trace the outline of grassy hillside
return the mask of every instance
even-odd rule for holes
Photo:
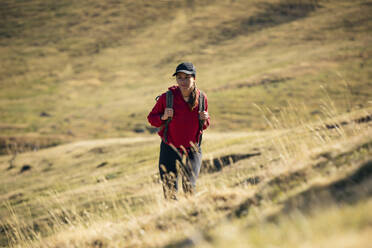
[[[0,246],[21,247],[194,247],[367,247],[372,233],[371,198],[372,193],[371,176],[372,147],[371,18],[372,3],[367,0],[277,0],[245,1],[241,0],[123,1],[24,1],[4,0],[0,9],[0,169]],[[197,85],[207,93],[212,124],[203,137],[203,166],[195,196],[187,197],[181,191],[177,202],[164,201],[157,169],[159,139],[145,119],[155,102],[154,98],[175,83],[171,75],[180,61],[191,61],[197,66]]]
[[[143,137],[82,141],[43,150],[18,155],[13,167],[9,168],[10,156],[0,156],[1,181],[0,194],[1,200],[0,213],[1,219],[0,244],[15,247],[186,247],[194,245],[205,247],[224,247],[228,242],[234,247],[240,247],[245,244],[255,247],[274,245],[281,247],[302,247],[311,246],[326,247],[343,244],[343,240],[349,244],[341,247],[364,247],[371,232],[372,219],[370,213],[372,144],[371,123],[363,111],[349,114],[340,119],[335,117],[320,123],[305,123],[296,125],[285,121],[295,117],[295,113],[289,113],[280,123],[287,126],[275,127],[275,120],[270,121],[274,127],[271,131],[260,132],[220,133],[207,132],[203,146],[204,150],[203,170],[198,182],[196,195],[188,198],[179,191],[179,200],[171,203],[164,200],[156,166],[159,142],[157,137]],[[332,230],[327,230],[326,222],[332,223]],[[344,123],[336,128],[332,128],[332,123]]]
[[[197,1],[157,1],[152,3],[133,1],[110,1],[104,4],[97,1],[72,2],[68,1],[38,1],[26,2],[8,0],[1,9],[0,37],[2,65],[0,71],[1,79],[0,134],[4,136],[50,137],[55,140],[77,140],[81,138],[132,136],[139,132],[149,132],[146,116],[154,104],[154,98],[175,82],[170,75],[180,61],[191,60],[198,68],[198,86],[208,94],[213,122],[211,128],[217,131],[267,129],[260,112],[252,104],[264,105],[279,113],[281,106],[307,104],[302,115],[316,120],[322,113],[319,99],[324,97],[323,85],[340,112],[370,106],[372,87],[369,79],[371,74],[370,18],[371,6],[368,1],[296,1],[292,0],[242,1]]]

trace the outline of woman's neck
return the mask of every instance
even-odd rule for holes
[[[184,98],[187,97],[189,97],[191,94],[191,90],[181,90],[181,93]]]

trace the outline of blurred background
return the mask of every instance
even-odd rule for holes
[[[102,2],[94,0],[76,1],[65,0],[53,1],[34,0],[30,1],[3,0],[0,9],[0,141],[3,152],[6,139],[16,139],[27,147],[44,147],[74,140],[109,137],[124,137],[150,134],[155,131],[147,123],[146,116],[155,103],[154,98],[176,82],[171,76],[177,64],[183,61],[190,61],[196,65],[198,87],[207,93],[212,119],[211,129],[216,131],[237,130],[265,130],[267,126],[259,110],[254,105],[270,107],[274,113],[279,114],[281,106],[304,106],[300,113],[304,118],[317,119],[322,113],[320,99],[329,94],[340,112],[369,106],[372,92],[371,73],[371,2],[363,0],[354,1],[330,0],[278,0],[244,1],[234,0],[162,0],[158,1],[112,0]]]

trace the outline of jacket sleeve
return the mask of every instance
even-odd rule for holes
[[[203,129],[204,130],[208,128],[210,124],[210,116],[208,116],[208,119],[204,122]],[[205,111],[208,112],[208,105],[207,96],[204,92],[204,97]]]
[[[152,126],[159,127],[165,123],[165,121],[161,120],[161,116],[163,115],[166,103],[166,98],[165,93],[160,96],[155,105],[147,117],[148,121]]]

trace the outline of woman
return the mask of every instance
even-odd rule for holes
[[[182,176],[182,185],[185,193],[193,193],[202,162],[202,155],[200,146],[201,142],[202,131],[209,126],[210,120],[206,95],[196,88],[196,69],[192,63],[185,62],[178,65],[174,74],[176,78],[177,86],[170,87],[168,91],[160,96],[152,110],[147,117],[150,124],[161,129],[158,133],[162,139],[160,147],[159,166],[160,177],[162,181],[165,198],[176,199],[176,194],[178,187],[177,182],[179,174]],[[198,102],[204,100],[204,111],[200,107],[202,103]],[[170,94],[174,99],[167,99]],[[172,102],[169,106],[170,101]]]

